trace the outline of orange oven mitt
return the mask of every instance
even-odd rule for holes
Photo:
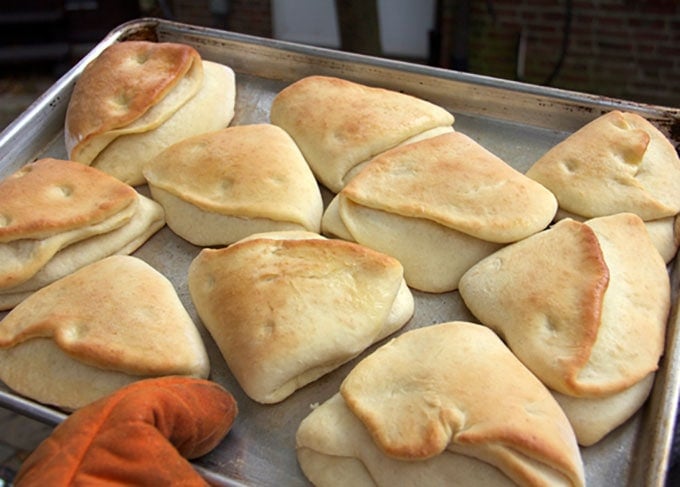
[[[189,486],[208,485],[187,460],[205,455],[217,446],[229,431],[237,414],[237,404],[232,395],[219,385],[208,380],[173,376],[138,381],[76,411],[54,430],[25,461],[15,480],[15,486],[120,485],[178,485]]]

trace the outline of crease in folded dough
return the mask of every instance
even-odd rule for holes
[[[385,152],[371,160],[331,201],[322,218],[322,233],[359,243],[396,257],[404,266],[407,283],[418,290],[437,293],[455,290],[462,274],[475,263],[505,245],[542,230],[550,224],[557,209],[557,201],[547,189],[523,175],[461,132],[449,132]]]
[[[114,255],[88,265],[35,292],[6,315],[0,323],[0,379],[16,392],[44,403],[67,409],[75,409],[134,380],[165,375],[183,375],[206,378],[210,370],[209,358],[199,332],[169,280],[142,260],[128,255]]]
[[[364,162],[389,149],[432,135],[440,130],[451,131],[454,120],[453,115],[440,106],[419,98],[392,90],[370,86],[334,77],[320,76],[308,76],[293,83],[277,94],[272,103],[270,113],[270,121],[287,131],[297,143],[318,180],[332,192],[337,193],[357,173]]]
[[[544,185],[554,193],[559,203],[558,219],[566,217],[583,220],[625,212],[637,214],[648,225],[657,248],[668,264],[675,255],[680,243],[680,234],[675,229],[674,223],[680,210],[680,159],[672,143],[652,123],[636,113],[613,110],[588,123],[549,150],[530,167],[526,175]]]
[[[421,481],[420,485],[450,485],[452,477],[477,484],[483,479],[486,485],[584,485],[583,466],[573,430],[562,410],[550,393],[530,371],[525,368],[493,332],[484,326],[466,322],[448,322],[411,330],[391,340],[360,361],[350,372],[340,386],[340,392],[311,412],[301,423],[296,436],[299,463],[307,476],[317,485],[340,485],[321,470],[328,465],[338,465],[336,458],[354,458],[356,462],[341,461],[353,469],[362,485],[391,485],[397,475],[412,482]]]
[[[272,124],[252,124],[231,127],[189,138],[171,146],[147,164],[144,171],[152,196],[164,206],[168,225],[178,235],[196,245],[204,246],[227,245],[254,233],[273,231],[297,230],[319,232],[323,203],[319,186],[295,143],[285,131]]]
[[[464,302],[478,320],[501,335],[520,360],[542,380],[567,405],[581,444],[593,444],[636,412],[647,397],[650,381],[658,367],[663,350],[671,296],[670,281],[664,261],[656,250],[641,218],[630,212],[578,222],[570,219],[560,220],[548,230],[506,247],[476,264],[461,279],[460,292]],[[603,415],[598,403],[616,405],[615,413]]]
[[[405,325],[414,312],[413,296],[404,281],[402,267],[395,259],[353,243],[327,239],[311,232],[272,232],[251,236],[224,249],[203,249],[189,268],[189,289],[199,316],[216,342],[232,373],[249,396],[260,403],[280,402],[295,391],[355,357],[369,346]]]
[[[76,242],[61,249],[34,274],[30,278],[18,285],[0,291],[0,310],[12,308],[25,299],[37,290],[65,276],[86,265],[114,254],[124,255],[131,254],[142,245],[156,232],[164,226],[165,222],[163,209],[158,203],[138,193],[138,202],[135,206],[136,210],[128,222],[121,226],[105,233],[99,233]]]

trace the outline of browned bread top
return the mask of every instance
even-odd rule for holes
[[[130,186],[98,170],[75,162],[46,158],[26,165],[12,175],[0,182],[0,242],[9,242],[20,239],[35,239],[48,237],[56,233],[72,230],[101,222],[136,202],[138,193]]]
[[[68,106],[65,123],[66,140],[71,159],[88,162],[95,156],[89,153],[92,140],[108,132],[125,127],[138,120],[163,98],[194,68],[201,69],[201,58],[198,52],[190,46],[176,43],[158,43],[143,41],[128,41],[114,44],[106,49],[84,69],[76,84]],[[195,92],[193,88],[187,91],[189,97]]]

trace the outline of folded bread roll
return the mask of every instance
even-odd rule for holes
[[[189,267],[189,289],[198,314],[214,339],[231,371],[248,396],[261,403],[275,403],[283,400],[298,389],[349,361],[375,342],[396,331],[407,323],[414,311],[414,300],[403,279],[402,267],[395,259],[353,243],[327,239],[311,232],[274,232],[254,235],[223,249],[203,249]]]
[[[678,234],[675,230],[675,220],[680,210],[680,158],[670,141],[651,123],[635,113],[614,110],[592,121],[551,149],[533,164],[526,174],[552,191],[557,197],[559,204],[558,218],[568,217],[581,220],[623,212],[635,213],[645,221],[657,248],[668,263],[678,250]]]
[[[170,281],[143,261],[131,256],[112,256],[87,266],[39,290],[13,309],[0,323],[0,380],[16,392],[40,402],[69,410],[76,409],[127,384],[144,378],[169,375],[179,375],[207,378],[209,371],[209,361],[199,332],[179,299]]]
[[[90,263],[113,254],[130,254],[165,224],[162,206],[141,195],[130,186],[98,170],[73,162],[47,158],[30,163],[0,182],[0,309],[10,309],[38,289]]]
[[[65,122],[65,145],[71,160],[94,166],[132,185],[144,184],[142,169],[144,163],[173,143],[190,136],[223,128],[232,121],[235,105],[235,74],[228,66],[203,60],[197,51],[188,45],[139,41],[126,41],[112,44],[84,69],[76,83],[68,105]]]
[[[473,266],[461,279],[459,293],[474,316],[500,334],[520,360],[553,391],[572,398],[573,405],[567,410],[582,445],[593,444],[624,421],[642,405],[651,386],[649,377],[657,368],[664,346],[666,324],[670,307],[670,281],[663,260],[654,247],[641,219],[636,214],[624,213],[580,222],[569,219],[562,220],[547,230],[504,248]],[[617,409],[626,412],[614,415],[604,407],[595,410],[594,403],[604,400],[618,403]],[[597,429],[579,425],[579,419],[589,419]],[[585,414],[579,415],[575,410],[579,403]]]
[[[421,99],[395,91],[364,85],[337,78],[321,76],[309,76],[298,81],[282,90],[273,101],[270,113],[270,122],[285,129],[297,143],[318,180],[335,194],[362,168],[363,164],[379,153],[405,143],[453,130],[454,117],[443,108]]]
[[[577,397],[552,391],[553,395],[562,408],[572,424],[579,443],[584,446],[594,445],[618,426],[624,423],[636,413],[649,396],[654,383],[655,373],[650,373],[647,377],[622,392],[600,397]]]
[[[288,134],[279,127],[268,124],[255,124],[230,127],[217,131],[192,137],[171,146],[147,164],[143,170],[153,198],[164,207],[168,226],[181,237],[196,245],[205,246],[229,244],[255,233],[270,231],[298,230],[319,231],[323,205],[319,186],[298,148]]]
[[[356,365],[341,385],[340,393],[318,407],[302,421],[296,435],[297,456],[303,472],[317,486],[351,485],[364,486],[419,485],[552,485],[581,486],[585,484],[583,464],[573,431],[564,413],[546,388],[511,352],[493,332],[480,325],[458,321],[438,324],[409,331],[379,348]]]
[[[557,206],[554,196],[541,185],[526,177],[464,134],[451,132],[387,151],[373,159],[331,202],[322,219],[323,233],[354,241],[393,256],[403,264],[408,285],[419,290],[431,292],[444,292],[456,289],[461,276],[469,267],[505,244],[519,240],[545,228],[553,219]]]

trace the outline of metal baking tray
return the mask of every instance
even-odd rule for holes
[[[67,158],[63,142],[63,123],[67,106],[75,81],[85,65],[112,43],[130,39],[179,42],[194,46],[205,59],[227,64],[236,71],[237,86],[236,113],[232,125],[267,122],[271,100],[285,85],[305,76],[315,74],[330,75],[413,94],[448,108],[456,116],[455,129],[467,134],[522,172],[549,148],[592,119],[614,108],[640,113],[659,127],[677,147],[680,143],[680,109],[660,107],[474,75],[425,66],[278,41],[156,19],[139,19],[117,27],[0,134],[0,177],[6,177],[27,162],[43,157]],[[227,387],[238,400],[240,413],[229,435],[213,452],[193,462],[197,470],[212,484],[235,486],[309,486],[296,461],[294,436],[300,421],[310,413],[312,404],[323,402],[338,390],[339,384],[356,362],[381,344],[373,345],[363,355],[298,391],[278,405],[261,405],[249,399],[232,377],[217,348],[199,320],[187,291],[187,267],[200,249],[178,238],[166,226],[135,253],[170,278],[205,339],[212,365],[211,379]],[[635,416],[596,445],[582,450],[588,486],[612,485],[663,486],[670,457],[679,392],[678,272],[675,263],[670,266],[673,308],[668,326],[666,350],[650,399]],[[402,331],[454,319],[474,320],[456,292],[438,295],[416,292],[416,313]],[[67,417],[64,413],[18,396],[0,382],[0,406],[54,426]]]

